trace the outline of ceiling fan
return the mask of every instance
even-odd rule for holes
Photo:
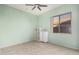
[[[34,10],[36,8],[40,10],[41,12],[41,8],[39,7],[47,7],[47,5],[39,4],[24,4],[27,6],[35,6],[31,9]]]

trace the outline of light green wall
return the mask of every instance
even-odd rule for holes
[[[49,32],[49,36],[48,40],[49,42],[63,46],[76,49],[78,48],[77,37],[77,5],[63,5],[50,11],[45,13],[45,14],[40,15],[39,18],[39,27],[44,28],[42,29],[47,29]],[[72,19],[71,24],[72,22],[71,26],[72,24],[72,34],[58,33],[52,33],[50,27],[50,23],[51,17],[57,15],[62,14],[67,12],[72,12]]]
[[[5,6],[7,5],[0,5],[0,48],[12,45],[20,43],[27,42],[31,40],[36,38],[35,35],[36,37],[36,32],[35,31],[37,24],[37,16],[31,15],[33,14],[26,13],[24,12],[11,7]]]
[[[77,37],[78,47],[79,49],[79,5],[77,5]]]

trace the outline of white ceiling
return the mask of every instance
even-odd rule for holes
[[[8,4],[8,6],[21,10],[27,12],[31,13],[35,15],[39,15],[44,13],[50,10],[58,7],[62,5],[63,4],[45,4],[49,6],[47,7],[39,7],[43,10],[41,11],[37,9],[37,8],[33,10],[32,11],[33,6],[25,6],[25,4]]]

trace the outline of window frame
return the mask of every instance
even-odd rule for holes
[[[72,31],[70,27],[70,31],[71,30],[70,32],[61,32],[61,31],[60,27],[61,29],[60,19],[61,21],[60,17],[64,15],[70,14],[70,25],[69,23],[70,26],[71,28],[71,24],[72,16],[72,12],[69,12],[65,13],[58,15],[52,17],[52,23],[54,20],[53,18],[56,17],[60,18],[57,20],[59,20],[59,24],[52,24],[52,31],[54,33],[62,33],[71,34],[72,32]],[[54,25],[58,25],[58,32],[54,32],[54,26],[53,28]],[[67,23],[66,26],[68,25]]]

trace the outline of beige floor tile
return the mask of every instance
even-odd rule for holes
[[[0,54],[3,55],[78,55],[79,53],[79,51],[77,51],[70,49],[59,46],[48,43],[45,43],[34,41],[26,43],[25,43],[12,46],[5,48],[0,49]]]

